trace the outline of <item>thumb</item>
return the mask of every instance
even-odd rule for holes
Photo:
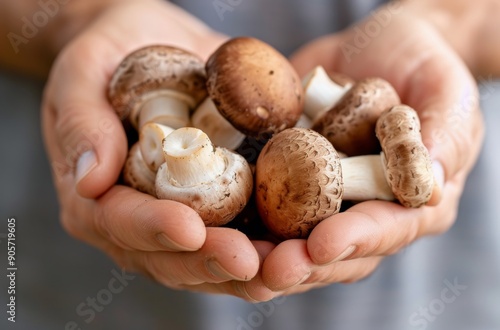
[[[64,68],[64,64],[56,67],[47,85],[42,112],[43,127],[45,142],[51,161],[55,181],[59,191],[67,192],[72,188],[76,190],[80,196],[87,198],[96,198],[108,190],[118,179],[127,154],[127,140],[124,129],[120,120],[105,98],[106,82],[105,75],[93,79],[87,79],[86,75],[80,75],[77,69]]]
[[[299,49],[290,57],[290,61],[298,73],[300,77],[304,77],[309,72],[319,65],[323,66],[328,71],[333,71],[338,67],[337,63],[337,59],[339,55],[339,46],[342,41],[342,33],[338,33],[321,37],[305,45]]]

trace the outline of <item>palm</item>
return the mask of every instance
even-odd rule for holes
[[[317,65],[322,65],[328,70],[342,72],[356,79],[371,76],[382,77],[393,84],[404,102],[416,109],[421,119],[423,139],[433,158],[443,166],[446,182],[443,188],[441,203],[435,207],[425,207],[418,209],[406,209],[396,204],[379,201],[371,201],[358,204],[343,213],[330,217],[318,225],[307,240],[292,240],[281,243],[268,254],[263,264],[262,278],[258,280],[274,290],[285,290],[285,293],[301,291],[335,282],[352,281],[357,280],[371,273],[384,255],[392,254],[421,236],[444,232],[453,224],[465,179],[477,157],[483,133],[476,86],[468,70],[432,27],[414,18],[402,14],[391,17],[390,24],[364,43],[363,47],[350,52],[356,45],[355,38],[371,21],[360,22],[357,29],[350,29],[342,33],[318,39],[300,50],[293,56],[292,61],[302,76]],[[331,263],[335,259],[345,259]]]

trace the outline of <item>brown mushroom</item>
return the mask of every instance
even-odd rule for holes
[[[277,236],[284,239],[307,237],[316,224],[339,211],[343,199],[358,201],[375,199],[388,200],[398,199],[405,207],[419,207],[429,202],[435,188],[430,157],[421,140],[419,122],[415,112],[410,107],[397,107],[382,116],[378,123],[384,154],[352,157],[340,159],[335,149],[324,136],[312,130],[297,128],[288,129],[272,137],[262,151],[257,161],[256,174],[256,199],[259,213],[267,227]],[[387,134],[394,131],[399,133]]]
[[[156,178],[156,191],[158,198],[174,200],[187,205],[197,211],[207,226],[220,226],[227,223],[243,210],[251,195],[253,187],[253,177],[250,167],[243,157],[224,148],[214,147],[207,135],[197,128],[180,128],[169,134],[163,141],[163,148],[166,162],[160,166]]]
[[[377,120],[382,112],[395,106],[400,104],[400,99],[397,93],[391,85],[385,80],[378,78],[367,78],[360,81],[351,88],[333,108],[326,112],[321,116],[315,120],[312,128],[327,138],[337,150],[344,152],[350,156],[372,154],[380,152],[380,145],[375,135],[375,125]]]
[[[134,127],[138,129],[148,122],[157,122],[175,128],[183,127],[189,125],[189,109],[194,109],[207,95],[205,86],[206,76],[203,61],[195,55],[183,50],[173,47],[161,45],[143,47],[132,53],[125,58],[116,70],[110,82],[108,93],[108,97],[115,110],[122,119],[128,118]]]
[[[339,157],[329,141],[318,133],[308,129],[298,128],[292,128],[283,131],[273,136],[266,145],[259,156],[256,169],[256,200],[259,213],[264,223],[269,230],[278,237],[284,239],[306,237],[316,224],[339,211],[343,195],[342,171]]]
[[[207,87],[209,95],[222,115],[238,130],[246,135],[257,137],[270,133],[275,133],[295,125],[301,115],[303,106],[303,91],[300,80],[295,70],[284,56],[267,44],[254,38],[242,37],[232,39],[221,46],[209,59],[206,65],[207,75]]]
[[[428,151],[422,142],[420,122],[416,111],[405,105],[400,105],[386,111],[379,118],[376,125],[376,134],[381,143],[386,171],[385,172],[387,181],[395,196],[401,204],[407,207],[419,207],[429,202],[434,194],[440,195],[439,187],[436,183],[433,176],[432,163]]]

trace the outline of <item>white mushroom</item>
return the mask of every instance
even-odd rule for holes
[[[156,179],[156,190],[158,198],[174,200],[186,204],[198,212],[207,226],[218,226],[228,223],[245,207],[251,195],[253,186],[253,179],[251,169],[243,157],[224,148],[215,147],[205,133],[195,128],[181,128],[168,135],[163,141],[163,146],[165,161],[159,168]]]
[[[163,151],[162,142],[164,138],[174,131],[174,129],[170,127],[156,123],[152,122],[143,125],[140,131],[139,140],[140,149],[145,163],[150,169],[152,171],[156,173],[160,165],[165,162]]]

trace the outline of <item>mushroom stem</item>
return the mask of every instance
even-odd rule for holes
[[[146,124],[150,122],[154,122],[177,129],[182,127],[189,126],[190,103],[184,95],[170,91],[162,91],[161,93],[153,91],[146,102],[131,116],[136,116],[137,121],[131,120],[136,123],[139,130]]]
[[[220,113],[213,102],[210,98],[206,98],[204,102],[198,107],[192,117],[193,126],[205,132],[213,143],[217,146],[224,147],[231,150],[237,149],[242,143],[245,138],[245,135],[239,131],[226,120]]]
[[[379,155],[371,155],[351,157],[341,159],[342,174],[344,185],[344,193],[343,200],[362,201],[375,199],[393,201],[395,197],[387,181],[385,171],[385,161],[383,153]]]
[[[305,128],[309,129],[313,126],[313,122],[312,121],[306,114],[302,113],[300,117],[295,126],[296,127],[301,128]]]
[[[190,186],[212,181],[224,172],[226,165],[224,158],[219,149],[216,149],[206,134],[199,129],[186,127],[177,130],[168,135],[163,141],[163,148],[166,165],[165,175],[167,175],[172,185],[177,186]]]
[[[352,86],[349,84],[345,86],[342,86],[332,81],[322,66],[317,66],[315,69],[305,76],[302,83],[305,91],[304,112],[313,122],[323,114],[334,106],[345,94]]]
[[[162,142],[164,138],[174,131],[174,129],[168,126],[152,122],[143,125],[140,131],[139,142],[142,155],[144,161],[151,171],[153,171],[156,173],[161,164],[165,162],[163,151]]]

